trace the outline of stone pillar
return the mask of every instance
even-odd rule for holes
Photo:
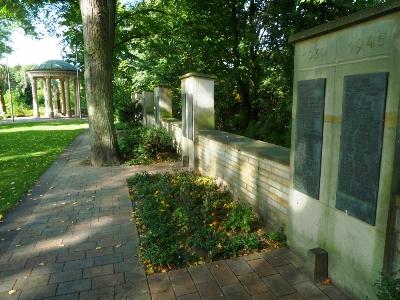
[[[69,77],[66,77],[65,79],[66,97],[66,114],[68,117],[72,117],[71,111],[70,94],[70,82]]]
[[[74,87],[75,105],[75,117],[79,118],[80,116],[80,109],[81,111],[80,105],[79,92],[78,88],[78,83],[77,78],[74,78]]]
[[[214,82],[216,78],[213,76],[196,73],[189,73],[180,77],[181,81],[182,99],[182,158],[183,162],[193,169],[196,168],[196,155],[195,150],[196,134],[198,130],[214,129],[215,125],[214,106]]]
[[[172,116],[172,112],[171,89],[167,86],[160,86],[155,88],[154,92],[155,98],[155,117],[157,125],[159,123],[161,119],[166,118],[171,118]]]
[[[49,118],[54,118],[54,114],[53,107],[52,99],[51,82],[51,77],[45,77],[45,95],[46,117]]]
[[[54,98],[55,96],[55,103],[54,101],[56,110],[57,113],[61,113],[61,106],[60,97],[60,93],[59,89],[57,85],[56,84],[53,88]]]
[[[36,117],[40,117],[38,101],[37,96],[37,80],[35,77],[31,77],[32,94],[33,106],[33,116]]]
[[[65,90],[65,79],[63,78],[61,78],[59,79],[60,83],[60,88],[61,106],[61,113],[64,115],[66,115],[66,107]]]
[[[154,93],[152,92],[144,92],[142,93],[143,97],[143,112],[144,124],[147,126],[155,125],[150,122],[150,118],[147,117],[154,117]]]

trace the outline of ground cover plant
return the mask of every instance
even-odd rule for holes
[[[201,264],[210,261],[278,247],[285,243],[284,236],[280,234],[266,234],[263,229],[260,218],[256,215],[250,206],[239,202],[233,201],[226,190],[216,185],[214,179],[187,172],[176,172],[168,174],[137,174],[128,180],[131,196],[135,209],[135,219],[139,231],[141,243],[141,258],[146,268],[148,274],[165,271],[189,265]]]
[[[173,146],[172,136],[163,128],[148,127],[137,125],[139,126],[120,126],[117,127],[122,128],[118,135],[118,142],[121,155],[123,160],[127,162],[130,165],[140,165],[176,159],[176,152]]]
[[[33,184],[58,156],[87,126],[86,122],[75,120],[66,120],[64,121],[38,122],[25,123],[5,124],[0,125],[0,220],[21,198],[29,189]]]

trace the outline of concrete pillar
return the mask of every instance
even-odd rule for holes
[[[65,90],[65,79],[63,78],[61,78],[59,79],[60,83],[60,89],[61,107],[61,112],[64,116],[66,113],[66,107]]]
[[[31,77],[32,94],[33,106],[33,116],[36,117],[40,117],[38,101],[37,96],[37,80],[35,77]]]
[[[51,77],[45,77],[45,103],[46,117],[49,118],[54,118],[54,114],[53,107],[52,99],[51,82]]]
[[[80,110],[81,112],[80,103],[80,99],[78,82],[77,78],[74,78],[74,87],[75,105],[75,117],[79,118],[80,116]]]
[[[55,103],[55,110],[57,113],[61,113],[61,108],[60,93],[59,89],[57,85],[54,85],[52,91],[53,91],[53,95],[55,98],[54,105]]]
[[[71,111],[70,94],[70,82],[69,77],[66,77],[65,79],[66,103],[66,114],[68,117],[72,117]]]
[[[214,102],[214,82],[216,77],[208,75],[196,73],[189,73],[180,77],[181,81],[182,99],[182,131],[183,135],[182,142],[182,157],[184,164],[188,164],[192,169],[196,168],[195,162],[197,156],[195,152],[196,133],[200,130],[214,129],[215,125]]]
[[[142,93],[143,101],[143,109],[144,107],[143,113],[144,125],[149,126],[155,124],[151,124],[149,119],[148,116],[154,117],[154,93],[152,92],[144,92]]]
[[[171,118],[172,116],[172,105],[171,96],[172,92],[170,88],[167,86],[160,86],[155,88],[154,93],[155,97],[155,101],[154,103],[155,107],[154,112],[155,110],[155,117],[157,125],[159,123],[161,119],[166,118]]]

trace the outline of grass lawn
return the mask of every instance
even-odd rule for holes
[[[11,210],[15,205],[41,175],[56,159],[63,151],[87,126],[86,122],[78,120],[64,120],[47,122],[6,124],[0,125],[0,220],[3,218],[4,214]]]

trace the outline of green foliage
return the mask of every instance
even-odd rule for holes
[[[284,232],[284,229],[282,228],[281,227],[279,231],[272,231],[267,234],[267,238],[272,241],[279,243],[283,245],[286,245],[287,238]]]
[[[88,126],[84,123],[75,120],[71,121],[69,121],[6,124],[0,125],[0,179],[0,219],[16,204],[32,185],[51,164],[58,156],[75,138],[80,133]]]
[[[130,126],[125,124],[123,130],[119,133],[118,142],[120,151],[125,160],[128,160],[129,165],[144,164],[150,164],[150,163],[174,157],[176,152],[175,151],[172,142],[172,138],[168,132],[163,128],[153,128],[141,126]]]
[[[212,178],[200,176],[189,172],[177,172],[170,174],[159,174],[151,175],[147,173],[137,174],[128,180],[132,199],[135,205],[135,217],[141,237],[142,250],[141,255],[149,273],[162,271],[221,258],[226,258],[264,249],[270,245],[265,239],[265,235],[262,230],[260,219],[249,206],[238,202],[232,201],[227,191],[216,185]]]
[[[381,276],[379,280],[375,283],[375,286],[377,290],[377,298],[380,300],[395,300],[400,299],[400,278],[396,278],[383,274],[381,274]]]
[[[118,94],[115,98],[116,102],[115,108],[117,120],[121,123],[128,124],[131,126],[137,126],[139,125],[143,115],[143,108],[141,104],[137,102],[132,102],[131,97],[130,99],[130,94],[126,93],[126,91],[122,89],[118,89],[119,92],[123,91],[125,92],[123,95]]]

